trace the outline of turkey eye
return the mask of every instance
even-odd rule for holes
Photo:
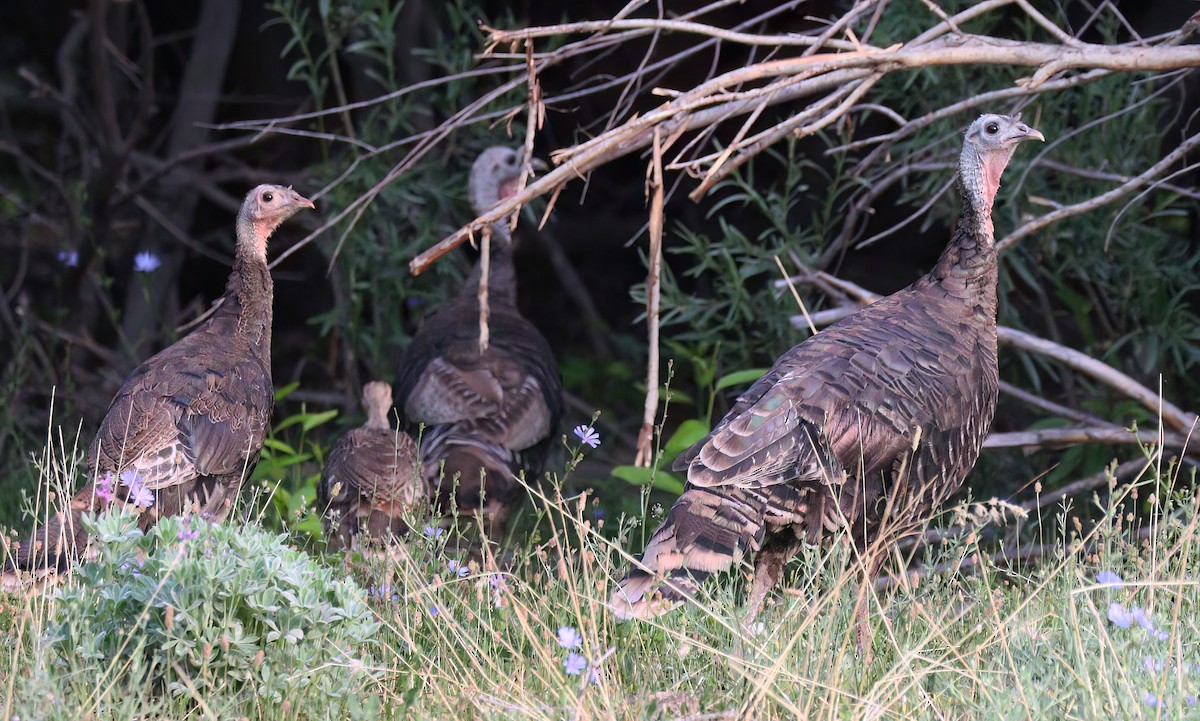
[[[997,123],[991,122],[986,125],[985,130],[989,135],[995,135],[999,131],[999,127]]]
[[[269,203],[273,201],[273,194],[270,192],[265,192],[262,197],[263,201]]]

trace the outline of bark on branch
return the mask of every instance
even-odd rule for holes
[[[1121,394],[1133,399],[1162,417],[1164,424],[1186,436],[1200,430],[1200,420],[1195,413],[1184,410],[1115,368],[1081,352],[1019,330],[1002,326],[997,329],[1000,343],[1054,359],[1109,386]],[[862,307],[879,299],[879,295],[857,285],[823,272],[818,272],[791,280],[813,282],[838,289],[853,299],[856,303],[810,314],[811,322],[818,326],[829,325],[856,312]],[[794,328],[806,329],[808,322],[803,316],[792,316],[789,321]]]
[[[940,65],[995,65],[1039,68],[1032,77],[1016,81],[1025,89],[1035,89],[1058,72],[1074,69],[1129,71],[1161,71],[1200,66],[1200,46],[1110,46],[1082,43],[1076,45],[1024,42],[981,36],[952,34],[921,43],[919,38],[908,45],[817,54],[753,64],[721,75],[579,145],[560,150],[553,155],[558,167],[476,220],[454,232],[410,262],[410,270],[416,275],[485,224],[498,220],[533,199],[555,191],[559,187],[601,165],[649,146],[657,128],[668,146],[686,132],[753,112],[765,104],[774,105],[821,92],[826,92],[872,75]],[[730,91],[741,84],[758,84],[749,90]],[[813,122],[828,123],[826,114],[820,114]]]

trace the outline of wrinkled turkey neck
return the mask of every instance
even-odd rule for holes
[[[235,332],[246,336],[252,345],[258,347],[263,353],[265,358],[269,358],[271,338],[273,282],[264,257],[257,255],[255,245],[266,246],[266,239],[259,240],[254,237],[255,231],[253,225],[239,219],[236,258],[228,281],[223,303],[214,315],[221,316],[239,315]]]
[[[390,425],[388,417],[388,410],[385,406],[377,405],[368,406],[368,420],[365,427],[374,430],[390,430]]]
[[[511,235],[503,220],[492,225],[491,247],[488,286],[489,305],[504,304],[516,307],[516,275],[511,246]],[[482,262],[477,262],[472,272],[460,290],[459,298],[467,302],[475,302],[482,273]]]
[[[994,307],[997,277],[997,267],[991,211],[991,196],[984,187],[985,181],[981,159],[977,153],[964,154],[960,166],[958,187],[963,202],[957,228],[930,275],[953,295],[989,298]]]

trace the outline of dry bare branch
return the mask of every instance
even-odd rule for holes
[[[976,64],[1018,66],[1039,68],[1034,77],[1017,83],[1028,92],[1050,81],[1051,74],[1072,69],[1116,71],[1167,70],[1200,66],[1200,48],[1189,46],[1106,46],[1091,44],[1068,45],[1025,42],[960,34],[938,37],[938,33],[926,33],[906,45],[883,49],[866,46],[861,50],[816,54],[752,64],[720,75],[588,141],[558,151],[553,156],[558,167],[487,214],[449,236],[414,259],[409,268],[417,274],[483,224],[494,221],[532,199],[544,195],[606,163],[649,146],[657,129],[668,147],[684,133],[752,112],[759,108],[833,90],[868,77],[928,66]],[[744,90],[728,90],[746,82],[760,85]],[[981,3],[969,12],[993,4]],[[830,116],[821,116],[820,122],[830,122]],[[953,21],[962,22],[962,12]]]
[[[1106,424],[1099,427],[1048,428],[1004,433],[991,432],[984,443],[984,448],[1021,448],[1029,452],[1038,450],[1059,449],[1086,444],[1109,444],[1113,445],[1134,443],[1144,446],[1160,445],[1182,451],[1196,453],[1196,449],[1189,449],[1188,437],[1173,433],[1161,434],[1156,432],[1136,431],[1118,427],[1114,428]]]
[[[653,434],[659,395],[659,333],[663,228],[664,224],[664,189],[662,159],[662,140],[657,131],[654,136],[652,161],[648,169],[647,192],[651,199],[649,229],[650,246],[649,253],[649,271],[646,283],[648,343],[647,390],[644,408],[643,421],[638,437],[635,465],[649,467],[653,462]]]
[[[1054,359],[1107,385],[1123,395],[1133,399],[1162,417],[1165,424],[1182,433],[1189,434],[1200,429],[1200,421],[1196,414],[1182,409],[1115,368],[1081,352],[1019,330],[1002,326],[997,329],[1000,342],[1023,350]],[[827,325],[849,316],[862,307],[879,299],[879,295],[857,285],[823,272],[802,276],[796,279],[807,283],[815,277],[848,293],[858,302],[856,306],[844,306],[811,314],[810,320],[817,325]],[[804,329],[808,321],[799,316],[792,316],[789,321],[794,328]]]

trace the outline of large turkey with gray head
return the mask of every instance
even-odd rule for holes
[[[113,398],[87,455],[90,483],[17,550],[13,560],[20,569],[63,568],[86,547],[87,535],[81,523],[82,516],[113,503],[125,503],[140,512],[139,526],[145,530],[163,516],[194,512],[213,522],[225,519],[241,485],[257,463],[274,404],[270,365],[273,284],[266,258],[268,239],[285,220],[314,204],[288,187],[261,184],[247,195],[237,216],[235,261],[226,290],[212,314],[189,334],[136,367]]]
[[[749,607],[755,612],[802,543],[816,543],[832,532],[847,528],[864,559],[867,579],[876,574],[883,555],[872,548],[882,532],[913,527],[959,488],[977,459],[994,413],[998,390],[996,314],[997,261],[991,211],[1003,171],[1020,141],[1045,138],[1016,117],[983,115],[965,133],[958,173],[962,205],[957,228],[934,268],[919,280],[787,350],[761,379],[750,387],[711,432],[676,460],[674,469],[687,472],[687,486],[647,545],[642,562],[630,570],[613,595],[609,606],[622,617],[650,617],[692,598],[706,577],[752,557],[755,572]]]
[[[543,335],[518,312],[512,235],[506,219],[490,225],[490,259],[487,284],[488,342],[481,352],[479,291],[483,268],[482,258],[457,294],[424,321],[402,359],[396,384],[396,403],[406,421],[418,429],[421,464],[433,498],[441,513],[466,517],[481,516],[489,537],[497,541],[506,534],[508,517],[524,495],[519,477],[533,481],[541,472],[563,409],[562,384],[553,353]],[[481,214],[515,191],[523,160],[519,151],[499,146],[486,149],[473,164],[468,188],[475,213]]]

